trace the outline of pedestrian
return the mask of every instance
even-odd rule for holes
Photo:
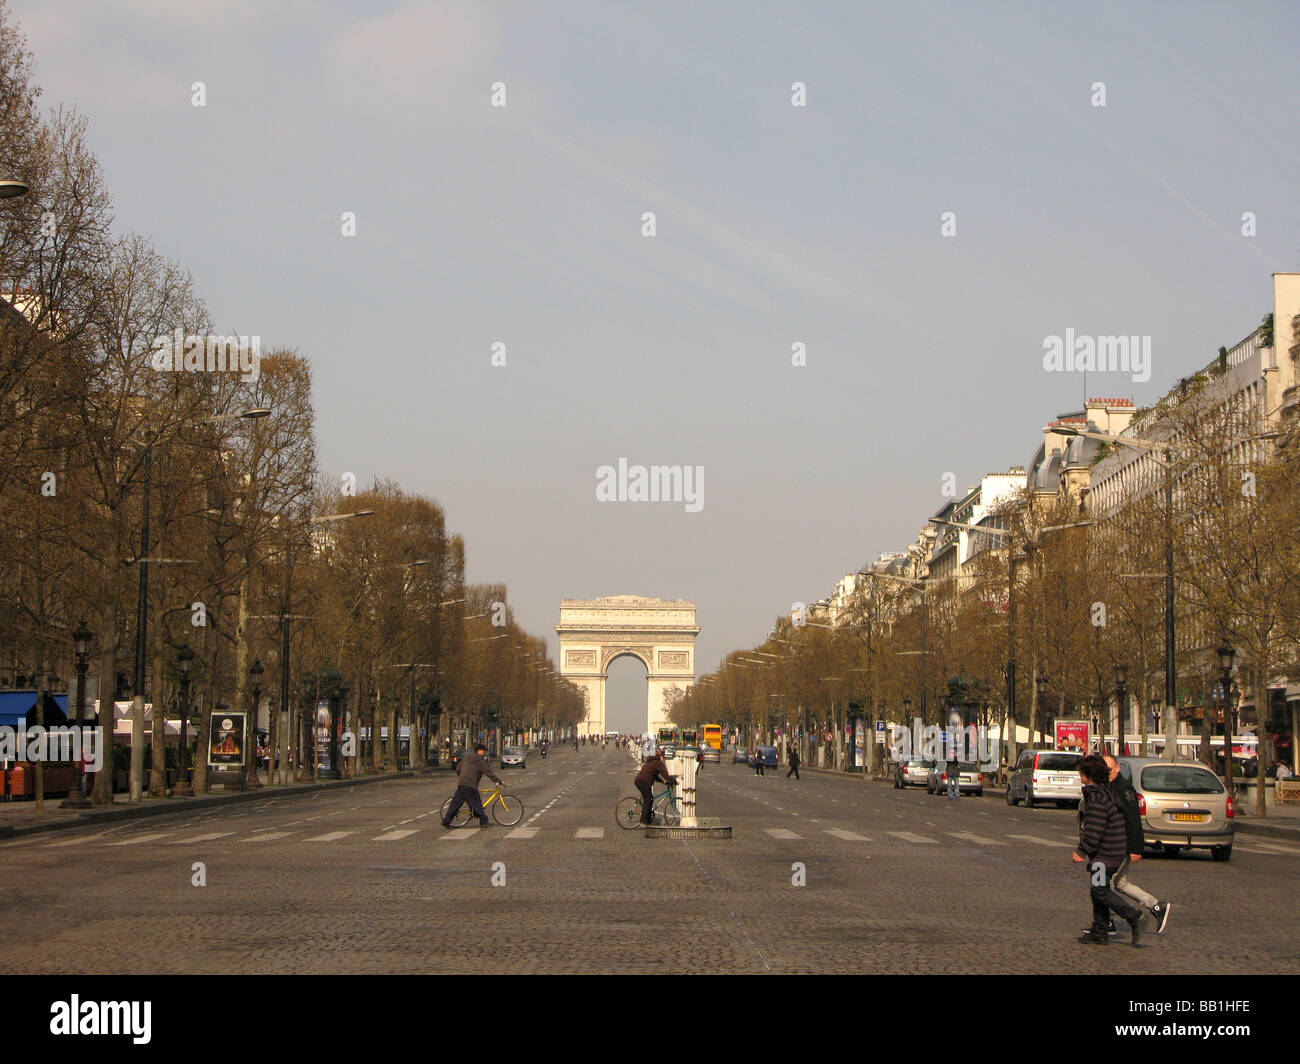
[[[653,801],[652,786],[656,781],[671,785],[676,782],[676,777],[669,774],[660,749],[656,748],[654,754],[644,761],[634,780],[635,785],[641,794],[641,824],[648,826],[652,823],[653,811],[652,805]]]
[[[1090,893],[1093,909],[1093,921],[1090,929],[1077,940],[1081,943],[1109,945],[1110,910],[1118,914],[1127,921],[1131,929],[1133,947],[1139,946],[1143,913],[1114,889],[1113,878],[1126,857],[1127,837],[1124,815],[1107,781],[1108,769],[1100,755],[1090,755],[1080,761],[1078,769],[1083,787],[1084,815],[1081,820],[1078,846],[1072,855],[1072,862],[1085,864],[1089,873]]]
[[[960,800],[960,763],[958,759],[955,743],[951,750],[945,768],[947,787],[947,796],[949,800]]]
[[[1275,778],[1280,781],[1289,780],[1293,775],[1290,767],[1286,762],[1279,760],[1277,763]]]
[[[787,775],[787,780],[792,773],[796,779],[800,779],[798,768],[801,762],[796,747],[792,745],[789,752],[789,761],[790,769]]]
[[[760,749],[755,748],[754,755],[752,763],[757,776],[764,776],[765,772],[764,755]]]
[[[481,827],[488,828],[491,824],[482,805],[478,787],[482,775],[487,774],[498,786],[502,785],[502,780],[494,774],[485,756],[487,747],[482,743],[475,745],[474,752],[463,759],[458,766],[458,785],[446,818],[442,823],[443,828],[451,828],[453,819],[462,805],[467,802],[472,813],[479,818]]]
[[[1148,912],[1155,922],[1157,933],[1163,933],[1167,925],[1171,906],[1168,902],[1162,902],[1132,882],[1128,877],[1131,864],[1142,860],[1145,844],[1137,792],[1130,781],[1121,773],[1119,764],[1112,755],[1107,754],[1102,756],[1107,766],[1109,786],[1124,815],[1126,832],[1127,852],[1112,881],[1114,889]],[[1108,930],[1113,930],[1113,920]]]

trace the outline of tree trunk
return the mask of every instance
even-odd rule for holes
[[[99,636],[100,656],[98,694],[99,707],[97,721],[103,745],[101,770],[94,775],[91,798],[94,805],[111,804],[113,800],[113,769],[116,679],[116,661],[117,645],[115,619],[111,610],[101,617]]]
[[[166,771],[165,764],[165,730],[166,704],[163,695],[163,686],[164,664],[160,638],[155,634],[155,651],[152,662],[153,674],[151,688],[154,693],[151,733],[151,764],[148,790],[151,797],[163,797],[165,788]]]

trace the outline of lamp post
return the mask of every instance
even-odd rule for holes
[[[1221,682],[1223,693],[1224,721],[1224,770],[1229,801],[1234,797],[1234,780],[1232,754],[1232,740],[1234,727],[1235,705],[1231,695],[1232,681],[1231,673],[1235,657],[1235,650],[1226,641],[1216,649],[1222,674]]]
[[[249,670],[249,674],[253,690],[252,707],[245,742],[245,750],[248,761],[246,768],[246,787],[255,788],[262,786],[257,769],[257,720],[260,703],[261,687],[264,670],[259,658],[255,660]]]
[[[1035,678],[1036,693],[1039,712],[1038,720],[1040,731],[1040,742],[1045,738],[1047,729],[1045,725],[1046,719],[1046,695],[1048,687],[1046,675],[1040,672]],[[1033,741],[1032,728],[1029,740]]]
[[[1117,738],[1116,753],[1118,757],[1126,755],[1125,719],[1128,706],[1127,673],[1128,669],[1127,665],[1117,664],[1113,667],[1116,683],[1117,711]]]
[[[179,718],[178,778],[172,789],[172,797],[193,796],[193,790],[187,778],[187,726],[189,714],[189,687],[191,666],[194,655],[192,650],[187,646],[181,649],[178,654],[181,686],[181,700]]]
[[[73,634],[74,650],[76,658],[77,693],[75,707],[75,726],[79,733],[82,752],[86,749],[87,735],[83,721],[85,700],[85,688],[88,665],[87,659],[92,637],[83,618]],[[77,783],[60,806],[69,809],[91,808],[92,804],[87,794],[88,778],[85,769],[84,752],[76,769]],[[99,746],[102,757],[103,746],[102,742]]]

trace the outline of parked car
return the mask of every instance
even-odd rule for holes
[[[972,794],[982,797],[984,777],[980,770],[979,765],[973,762],[960,762],[959,792]],[[927,774],[927,793],[942,795],[947,794],[947,770],[946,763],[932,763]]]
[[[760,746],[755,749],[754,755],[751,759],[751,764],[757,763],[757,759],[761,758],[765,768],[778,768],[779,762],[777,748],[773,746]]]
[[[1042,750],[1025,750],[1021,754],[1009,778],[1005,797],[1008,805],[1016,805],[1023,800],[1027,808],[1032,808],[1038,803],[1050,801],[1077,808],[1083,793],[1077,766],[1084,755],[1078,752]]]
[[[737,747],[733,753],[733,764],[749,764],[749,753],[746,749]]]
[[[527,752],[523,747],[504,747],[500,762],[501,768],[510,767],[515,767],[526,768],[526,760]]]
[[[1117,761],[1122,775],[1130,780],[1137,792],[1146,846],[1156,846],[1172,856],[1184,849],[1208,849],[1215,860],[1228,861],[1231,856],[1235,827],[1233,802],[1221,780],[1203,764],[1193,761],[1168,761],[1145,757],[1119,757]]]
[[[925,759],[911,758],[897,763],[895,769],[895,780],[894,785],[896,789],[912,786],[927,786],[928,778],[928,772],[934,763]]]
[[[701,762],[710,762],[715,764],[720,762],[720,755],[717,749],[709,745],[701,746],[700,759]]]

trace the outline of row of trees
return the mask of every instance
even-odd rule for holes
[[[386,482],[358,495],[350,481],[328,482],[318,472],[309,360],[292,350],[257,352],[208,341],[215,328],[188,272],[138,235],[113,236],[110,199],[80,116],[60,108],[42,115],[25,40],[0,3],[0,177],[27,183],[29,193],[0,205],[0,518],[0,674],[11,687],[60,687],[73,673],[71,633],[83,617],[96,636],[89,672],[101,695],[100,723],[112,734],[112,699],[131,695],[177,711],[179,649],[193,649],[192,687],[204,737],[214,709],[251,709],[254,663],[262,664],[266,695],[277,706],[280,670],[288,668],[291,723],[269,718],[299,754],[311,749],[311,711],[320,697],[341,691],[353,726],[398,727],[405,720],[431,732],[440,710],[442,725],[572,723],[581,717],[581,694],[556,678],[541,641],[520,630],[508,608],[505,589],[467,586],[464,542],[447,531],[440,506]],[[163,713],[153,714],[150,790],[160,794],[165,779]],[[133,792],[142,786],[145,739],[138,718],[132,749]],[[160,351],[178,337],[185,357],[175,369],[160,368]],[[364,753],[368,767],[393,758],[374,742]],[[95,800],[110,800],[111,773],[97,778]],[[194,783],[205,784],[206,758],[198,757]],[[374,516],[341,521],[335,515],[367,510]]]
[[[1133,433],[1157,445],[1152,458],[1137,462],[1123,504],[1102,513],[1087,495],[1023,493],[1000,508],[977,539],[962,572],[947,581],[907,578],[882,566],[864,571],[846,612],[830,627],[823,618],[778,617],[762,643],[735,652],[676,703],[673,719],[686,725],[720,721],[765,733],[778,727],[836,734],[839,762],[845,761],[843,727],[851,715],[894,721],[923,715],[928,723],[947,723],[949,708],[956,705],[988,726],[1014,720],[1036,734],[1056,718],[1099,718],[1110,735],[1117,729],[1115,665],[1127,666],[1133,739],[1145,740],[1164,694],[1164,586],[1166,529],[1173,533],[1178,707],[1205,741],[1222,719],[1223,694],[1215,648],[1224,642],[1236,651],[1235,687],[1261,737],[1260,761],[1268,759],[1267,734],[1296,729],[1269,699],[1269,689],[1300,673],[1300,445],[1293,420],[1267,431],[1262,409],[1226,395],[1212,369],[1134,421]],[[1007,665],[1014,660],[1019,677],[1014,707],[1008,700]],[[1172,514],[1166,515],[1163,478],[1173,482]],[[1210,761],[1210,743],[1201,742],[1202,757]]]

